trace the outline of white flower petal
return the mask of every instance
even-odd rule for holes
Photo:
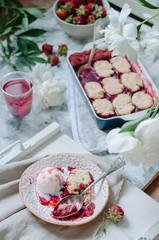
[[[121,128],[118,128],[114,129],[107,134],[106,141],[107,146],[110,153],[119,153],[126,152],[130,150],[135,148],[138,144],[138,139],[137,139],[133,137],[128,133],[119,133],[120,129]]]
[[[122,26],[126,21],[128,16],[131,12],[131,9],[130,9],[128,4],[124,4],[120,14],[119,17],[119,21]]]
[[[124,37],[128,40],[132,40],[131,41],[137,38],[137,28],[135,24],[133,23],[128,23],[130,24],[125,24],[123,27],[123,28],[122,32]]]
[[[135,131],[135,135],[143,145],[145,151],[154,151],[159,148],[159,119],[158,117],[154,119],[149,119],[142,122],[138,125]]]

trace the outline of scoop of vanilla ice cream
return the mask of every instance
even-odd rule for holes
[[[50,194],[53,195],[59,191],[63,182],[63,176],[61,171],[56,168],[48,167],[49,168],[45,168],[38,174],[37,179],[37,186],[39,191],[46,194]]]

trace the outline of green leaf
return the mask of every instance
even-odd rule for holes
[[[106,228],[103,229],[104,234],[106,234]]]
[[[35,50],[39,52],[39,50],[41,54],[41,52],[37,44],[34,42],[28,39],[24,39],[23,37],[23,41],[25,41],[25,42],[30,49]],[[38,54],[39,54],[39,53],[38,52]]]
[[[41,29],[36,29],[38,28],[34,29],[31,29],[26,31],[16,35],[19,36],[27,36],[36,37],[40,36],[45,33],[46,33],[46,31]]]
[[[17,40],[17,44],[22,53],[25,55],[28,53],[28,48],[26,42],[22,39],[24,38],[18,37]]]
[[[19,17],[20,16],[16,16],[13,18],[3,26],[3,29],[10,27],[13,27],[14,26],[16,22]]]
[[[131,132],[135,130],[139,123],[142,122],[142,121],[147,119],[147,115],[142,118],[135,120],[130,121],[125,123],[121,128],[120,132],[119,133],[127,132]]]
[[[22,25],[25,31],[26,30],[28,29],[28,18],[26,14],[24,14],[22,20]]]
[[[7,56],[10,58],[12,51],[11,45],[11,41],[9,35],[7,35],[7,46],[9,55]]]
[[[1,33],[0,36],[0,37],[8,34],[12,29],[12,27],[8,27],[8,28],[4,30],[5,31]]]
[[[15,5],[19,7],[23,7],[23,5],[17,0],[12,0],[12,1]]]
[[[48,61],[40,57],[32,57],[29,59],[32,59],[37,62],[43,63],[47,63]]]
[[[4,6],[4,0],[0,0],[0,5]]]
[[[7,22],[8,11],[6,10],[4,15],[3,16],[0,20],[0,25],[4,26],[3,25]]]
[[[43,16],[44,16],[38,8],[24,8],[23,10],[36,18],[43,18]]]
[[[31,71],[32,69],[31,65],[34,65],[29,62],[31,61],[27,61],[29,60],[24,56],[22,55],[18,55],[20,56],[16,56],[21,60],[19,61],[23,62]]]
[[[138,0],[142,6],[143,5],[145,7],[152,9],[159,9],[159,7],[157,6],[155,6],[144,0]]]

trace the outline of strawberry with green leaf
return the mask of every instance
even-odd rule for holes
[[[89,24],[91,24],[95,22],[96,20],[94,15],[89,15],[86,19],[86,23]]]
[[[62,44],[58,46],[58,55],[62,56],[66,56],[67,54],[67,49],[68,49],[66,44]]]
[[[82,25],[86,24],[85,23],[85,21],[84,17],[80,16],[75,16],[73,19],[73,24]]]
[[[76,9],[76,12],[77,16],[84,16],[84,17],[88,16],[91,12],[88,6],[86,5],[80,5],[79,8]]]
[[[65,19],[67,15],[67,11],[63,9],[60,9],[60,8],[56,11],[56,15],[61,19],[64,20]]]
[[[48,59],[48,62],[53,66],[57,65],[59,61],[59,60],[58,56],[54,55],[50,55]]]
[[[65,22],[69,23],[73,23],[73,15],[72,14],[70,15],[67,17],[66,16]]]
[[[75,12],[76,6],[74,2],[70,1],[66,2],[62,8],[68,12],[68,14],[71,14]]]
[[[91,13],[97,18],[95,19],[100,18],[102,18],[106,16],[106,11],[104,7],[102,6],[98,6],[100,5],[95,4],[95,10]]]
[[[111,220],[113,223],[117,223],[121,221],[122,220],[124,216],[124,212],[122,208],[119,206],[114,205],[110,207],[108,211],[108,213],[106,217],[106,218]]]

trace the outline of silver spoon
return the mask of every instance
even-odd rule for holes
[[[90,55],[88,61],[89,62],[85,64],[80,66],[80,68],[79,68],[77,73],[78,77],[80,76],[81,72],[85,69],[90,69],[92,68],[91,64],[92,62],[92,58],[93,58],[96,47],[95,41],[98,39],[99,39],[99,31],[103,28],[104,24],[102,19],[100,17],[99,20],[98,18],[94,24],[94,31],[93,40],[93,44]]]
[[[69,195],[65,197],[60,201],[57,204],[54,209],[53,214],[56,218],[64,218],[69,217],[73,215],[75,215],[79,212],[83,205],[83,202],[84,194],[97,183],[102,179],[104,178],[113,172],[117,170],[125,165],[125,162],[119,156],[117,160],[113,163],[109,169],[105,172],[95,181],[86,188],[81,194],[77,195]],[[60,209],[59,207],[63,205],[63,204],[67,204],[67,210],[66,214],[62,215],[58,215],[58,209]],[[60,213],[62,213],[61,211]],[[65,210],[64,211],[65,213]]]

